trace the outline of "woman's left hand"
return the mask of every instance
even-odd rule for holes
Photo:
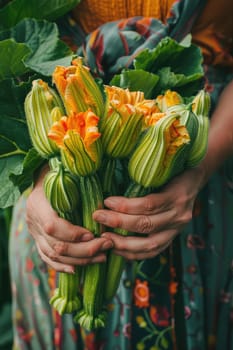
[[[114,244],[113,252],[130,260],[136,259],[140,260],[154,257],[168,247],[172,241],[183,229],[192,218],[194,203],[201,186],[202,172],[197,169],[193,169],[185,172],[175,178],[164,187],[159,193],[155,193],[139,198],[110,197],[105,200],[105,204],[108,209],[98,210],[93,214],[93,218],[107,227],[124,229],[130,232],[140,233],[140,236],[123,236],[109,232],[105,232],[104,236],[110,238]]]

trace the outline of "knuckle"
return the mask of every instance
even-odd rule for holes
[[[45,222],[43,226],[43,229],[46,234],[50,236],[54,234],[55,230],[55,225],[54,221],[48,221],[50,222]]]
[[[97,249],[95,247],[91,246],[87,249],[87,257],[93,257],[96,253]]]
[[[140,216],[138,221],[137,224],[137,232],[140,233],[148,233],[152,232],[153,228],[153,226],[149,216],[143,215],[144,216]]]
[[[56,252],[52,251],[50,251],[47,253],[47,257],[51,260],[56,261],[58,261],[58,257]]]
[[[123,221],[121,217],[121,214],[117,215],[119,214],[114,214],[116,215],[112,216],[111,221],[111,225],[109,225],[115,228],[122,228],[123,224]]]
[[[143,199],[143,206],[145,211],[149,213],[151,213],[154,209],[154,204],[152,199],[153,197],[149,195],[147,197],[146,195]]]
[[[115,228],[119,228],[122,227],[123,222],[120,216],[121,215],[116,215],[116,218],[115,216],[113,224]]]
[[[128,207],[126,198],[125,200],[123,197],[121,201],[118,205],[117,211],[118,210],[120,212],[127,213],[128,211]]]
[[[65,255],[68,251],[68,245],[67,243],[63,241],[60,241],[55,243],[53,249],[54,247],[55,252],[60,255]]]
[[[69,233],[69,241],[72,242],[77,242],[77,235],[76,231],[71,230]],[[81,238],[79,237],[78,237],[79,239]]]

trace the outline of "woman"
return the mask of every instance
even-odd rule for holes
[[[128,230],[146,234],[143,239],[120,237],[108,232],[96,240],[89,231],[58,218],[45,199],[42,187],[43,177],[47,170],[43,169],[33,190],[25,201],[24,196],[15,209],[11,237],[11,264],[14,301],[15,349],[117,349],[225,349],[233,349],[231,329],[231,305],[233,284],[232,275],[232,218],[233,198],[222,170],[223,162],[233,154],[232,96],[233,84],[229,83],[212,115],[207,156],[199,167],[185,172],[166,185],[162,192],[141,198],[129,199],[112,196],[104,201],[107,209],[94,212],[94,219],[110,227],[119,226]],[[214,0],[210,1],[169,1],[134,1],[102,2],[100,11],[99,4],[92,1],[82,1],[72,14],[71,30],[79,47],[86,32],[91,32],[104,23],[134,16],[141,16],[157,18],[155,31],[151,21],[149,28],[150,35],[142,42],[142,47],[153,45],[163,36],[170,35],[179,41],[192,29],[193,39],[202,48],[206,64],[206,84],[215,101],[230,77],[229,72],[233,69],[232,43],[232,17],[228,2]],[[105,261],[106,251],[113,247],[114,251],[129,260],[116,296],[112,302],[106,329],[84,335],[73,322],[70,314],[61,318],[51,310],[48,300],[55,286],[54,270],[72,273],[75,265]],[[100,46],[100,41],[93,47],[92,36],[84,41],[84,54],[90,66],[107,81],[113,73],[112,66],[120,70],[119,47]],[[99,38],[109,33],[104,25],[95,34]],[[137,51],[141,47],[134,47],[131,53],[125,53],[126,61]],[[111,24],[111,34],[117,36],[116,25]],[[132,271],[132,261],[140,261],[134,265]],[[146,303],[141,301],[146,294]],[[27,211],[27,225],[24,219]]]

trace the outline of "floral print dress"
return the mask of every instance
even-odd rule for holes
[[[13,298],[14,350],[54,350],[171,350],[233,350],[233,310],[233,199],[231,171],[228,175],[224,166],[218,173],[214,174],[197,199],[195,207],[193,220],[165,252],[152,259],[127,263],[116,295],[108,306],[108,319],[106,328],[93,332],[86,332],[73,322],[73,315],[67,314],[61,317],[50,307],[49,300],[56,286],[56,273],[45,264],[39,257],[35,243],[27,228],[25,217],[27,192],[22,196],[14,209],[11,231],[10,246],[10,262]],[[168,34],[178,39],[185,22],[180,19],[189,18],[189,25],[194,12],[192,6],[200,6],[201,1],[183,1],[174,2],[170,29],[153,20],[148,23],[148,30],[151,30],[155,41]],[[206,86],[212,96],[212,101],[217,101],[219,94],[230,77],[224,70],[210,69],[206,74]],[[108,28],[103,26],[100,32],[101,36]],[[160,26],[159,36],[155,36],[157,27]],[[85,44],[87,49],[92,41],[87,40]],[[143,45],[151,44],[146,39]],[[185,29],[189,30],[186,20]],[[117,70],[119,62],[116,57]],[[111,76],[112,70],[106,72]],[[120,52],[116,49],[115,54]]]

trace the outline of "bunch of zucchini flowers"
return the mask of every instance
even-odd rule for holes
[[[208,136],[210,99],[208,94],[203,89],[187,104],[177,92],[169,90],[153,99],[145,99],[143,92],[107,85],[100,85],[87,68],[78,56],[69,67],[57,66],[54,71],[51,85],[40,79],[33,81],[31,90],[25,100],[25,113],[32,144],[39,154],[49,162],[50,169],[44,180],[44,191],[51,205],[59,216],[75,224],[82,225],[99,238],[104,228],[92,219],[92,215],[95,210],[104,207],[104,197],[110,195],[122,195],[117,182],[116,172],[120,169],[124,178],[129,180],[124,192],[126,197],[140,197],[159,189],[173,177],[190,167],[195,167],[205,156]],[[87,330],[95,329],[106,326],[107,306],[116,293],[124,266],[125,259],[110,251],[105,263],[96,263],[85,266],[77,266],[74,274],[58,272],[58,285],[49,303],[61,314],[68,313],[74,314],[74,320]],[[117,228],[113,232],[125,236],[130,233],[125,230]]]

